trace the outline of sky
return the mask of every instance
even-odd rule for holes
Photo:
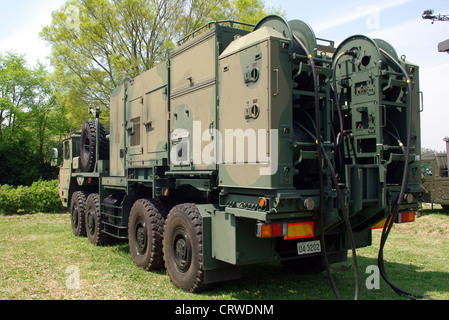
[[[449,0],[382,0],[378,1],[352,0],[337,1],[322,0],[318,2],[301,0],[265,0],[265,4],[269,7],[281,8],[286,13],[285,20],[299,19],[309,24],[318,38],[333,40],[336,46],[342,41],[353,35],[360,34],[373,38],[380,38],[391,44],[400,56],[405,55],[407,60],[420,66],[420,89],[423,93],[424,109],[421,115],[421,146],[439,151],[445,151],[444,137],[449,136],[449,87],[447,80],[449,73],[449,54],[437,51],[438,43],[449,38],[449,22],[436,21],[433,25],[430,20],[423,20],[421,16],[424,10],[433,9],[435,14],[449,15]],[[0,52],[13,51],[24,55],[30,65],[35,65],[37,61],[48,64],[47,58],[50,53],[50,48],[38,35],[44,26],[51,24],[51,12],[60,8],[67,0],[0,0]]]
[[[37,61],[48,64],[46,60],[50,53],[50,48],[47,43],[39,38],[39,34],[43,27],[51,23],[51,12],[59,9],[67,0],[0,0],[0,52],[13,51],[19,54],[24,54],[26,59],[30,65],[35,65]]]

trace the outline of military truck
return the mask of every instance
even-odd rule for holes
[[[449,210],[449,183],[448,168],[449,136],[443,139],[446,143],[446,153],[427,154],[422,157],[422,184],[425,191],[423,198],[423,202],[440,204],[444,210]]]
[[[99,119],[100,111],[92,108],[93,118],[63,141],[63,159],[59,176],[59,190],[62,202],[70,210],[73,233],[78,236],[86,235],[93,244],[102,245],[113,239],[127,239],[132,260],[137,266],[150,270],[165,268],[173,285],[191,292],[201,291],[210,284],[241,277],[241,266],[269,262],[278,262],[298,270],[322,270],[330,264],[347,260],[347,251],[372,245],[372,228],[385,225],[386,218],[401,222],[413,220],[422,193],[420,171],[419,67],[399,58],[391,44],[361,35],[350,36],[336,48],[333,41],[318,38],[308,24],[300,20],[285,21],[282,17],[270,15],[254,26],[231,21],[211,22],[180,41],[178,47],[170,52],[168,60],[132,79],[128,79],[111,93],[109,133]]]

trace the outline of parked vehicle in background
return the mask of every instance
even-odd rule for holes
[[[435,204],[440,204],[444,210],[449,210],[449,182],[448,165],[449,157],[448,159],[449,147],[449,137],[447,137],[442,140],[446,141],[446,153],[440,153],[430,154],[422,156],[422,160],[421,164],[422,168],[422,184],[425,191],[423,198],[424,202]]]

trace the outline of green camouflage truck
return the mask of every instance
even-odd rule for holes
[[[443,139],[446,143],[446,153],[439,153],[423,155],[422,160],[422,184],[425,191],[423,198],[423,202],[440,204],[444,210],[449,210],[449,173],[448,169],[449,137]]]
[[[412,221],[422,193],[420,171],[420,119],[418,66],[399,58],[391,45],[384,41],[360,35],[350,36],[336,48],[333,41],[319,39],[305,22],[298,20],[287,21],[277,16],[267,16],[254,26],[228,21],[212,22],[181,40],[178,47],[170,52],[168,60],[132,79],[128,79],[111,93],[109,131],[99,120],[99,110],[92,110],[93,120],[87,121],[81,131],[73,133],[64,140],[59,179],[59,190],[62,202],[70,211],[73,231],[76,236],[86,235],[94,245],[106,244],[110,239],[128,239],[131,257],[137,266],[150,270],[165,268],[173,285],[191,292],[201,291],[210,284],[241,277],[241,266],[275,261],[298,270],[322,270],[330,264],[345,261],[349,250],[372,245],[372,227],[382,226],[394,216],[394,222]]]

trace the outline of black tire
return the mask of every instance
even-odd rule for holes
[[[129,248],[134,264],[147,270],[155,270],[162,269],[164,265],[162,246],[163,231],[165,220],[167,213],[163,205],[158,201],[154,199],[140,199],[135,202],[130,212],[128,227],[128,238]]]
[[[100,207],[99,194],[93,193],[87,197],[85,215],[85,219],[86,233],[87,237],[92,244],[97,245],[102,245],[107,243],[110,239],[108,235],[104,234],[101,230],[101,222]]]
[[[96,130],[95,121],[90,120],[85,122],[81,132],[80,143],[80,157],[81,167],[84,172],[91,172],[94,170],[96,162]],[[99,123],[99,144],[100,159],[106,159],[108,151],[108,146],[105,129],[103,124]]]
[[[77,191],[72,194],[70,210],[71,220],[72,231],[75,236],[86,236],[85,220],[86,200],[87,202],[88,193],[81,191]]]
[[[172,283],[177,287],[189,292],[198,292],[205,289],[204,276],[202,248],[202,218],[195,204],[181,204],[173,207],[167,218],[164,230],[163,249],[166,269]]]

